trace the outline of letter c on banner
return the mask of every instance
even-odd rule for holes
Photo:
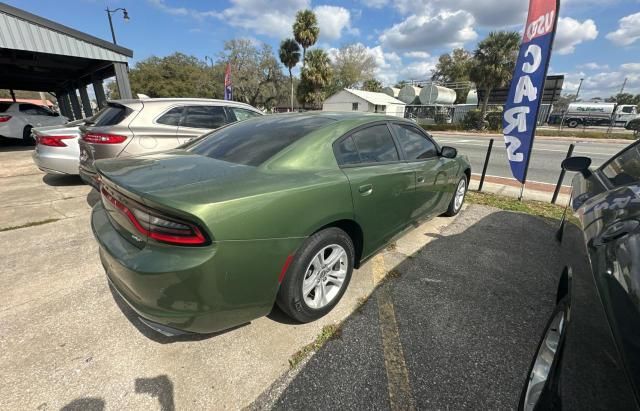
[[[530,62],[525,62],[522,67],[523,72],[529,74],[534,73],[540,66],[542,59],[542,51],[539,46],[534,44],[530,44],[527,49],[524,55],[526,57],[530,55],[533,57],[533,64],[529,63]]]

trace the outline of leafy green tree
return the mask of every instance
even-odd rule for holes
[[[223,52],[219,56],[217,65],[223,69],[227,62],[231,64],[234,95],[235,100],[244,102],[257,107],[262,106],[270,108],[279,100],[280,94],[286,93],[285,79],[280,66],[270,46],[264,44],[257,46],[251,41],[247,39],[233,39],[225,43]]]
[[[519,32],[502,31],[490,33],[487,38],[478,43],[477,49],[474,51],[473,58],[472,68],[470,72],[470,79],[476,84],[478,88],[484,90],[484,96],[481,107],[481,118],[485,119],[490,92],[497,88],[506,86],[511,81],[520,43],[520,36]]]
[[[297,12],[295,21],[293,25],[293,32],[295,40],[300,44],[303,49],[303,68],[305,67],[306,61],[306,50],[317,42],[320,32],[317,21],[317,18],[313,11],[306,9],[308,10],[302,10]]]
[[[444,54],[440,56],[432,75],[432,80],[445,83],[469,81],[473,61],[471,53],[462,48],[456,48],[449,54]],[[456,103],[465,103],[469,90],[467,88],[455,90],[457,94]]]
[[[383,88],[382,83],[378,80],[374,78],[372,79],[364,80],[362,89],[366,91],[377,92],[381,92]]]
[[[634,96],[633,94],[627,93],[619,93],[614,96],[605,99],[605,101],[610,102],[614,102],[618,104],[629,105],[640,105],[640,94]]]
[[[310,51],[306,56],[306,66],[302,69],[301,76],[301,80],[298,86],[298,99],[304,104],[310,104],[314,107],[319,107],[326,97],[327,92],[327,88],[331,83],[333,75],[333,71],[329,57],[325,51],[321,49],[315,49]]]
[[[404,80],[401,80],[392,87],[397,88],[402,89],[405,85],[409,84],[408,81]]]
[[[291,110],[293,110],[294,102],[294,94],[293,81],[292,68],[296,66],[300,60],[300,48],[298,44],[294,39],[286,39],[281,42],[279,52],[279,57],[281,62],[288,68],[290,81],[291,93],[290,104],[291,102]]]
[[[341,47],[336,54],[333,66],[334,72],[334,79],[337,89],[347,88],[351,88],[362,82],[373,78],[377,65],[373,56],[367,51],[366,47],[359,43],[357,44],[352,44]]]
[[[190,56],[178,52],[162,58],[154,56],[138,62],[130,71],[129,75],[132,92],[145,94],[151,97],[190,97],[213,98],[220,97],[222,90],[222,79],[216,74],[216,70],[211,68],[203,61],[194,56]],[[116,97],[115,84],[109,88],[110,99]]]

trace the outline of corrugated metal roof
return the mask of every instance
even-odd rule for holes
[[[116,62],[127,62],[128,57],[132,57],[132,51],[51,21],[10,6],[4,3],[0,3],[0,47],[4,48],[61,55]]]
[[[405,103],[388,95],[384,93],[364,91],[360,90],[352,89],[345,89],[344,90],[369,102],[375,105],[387,105],[396,104],[405,105]]]

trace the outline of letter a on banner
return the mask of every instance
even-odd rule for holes
[[[507,100],[503,114],[503,133],[509,161],[513,176],[524,185],[526,179],[536,127],[537,119],[541,103],[557,22],[560,0],[530,0],[528,16]]]

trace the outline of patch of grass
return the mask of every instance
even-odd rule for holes
[[[515,198],[492,194],[468,191],[466,199],[469,203],[490,206],[504,210],[511,211],[521,212],[546,218],[557,219],[561,219],[564,212],[564,207],[548,203],[528,200],[520,201]]]
[[[620,139],[635,140],[633,134],[629,133],[611,132],[613,133],[608,134],[604,131],[588,130],[577,129],[569,130],[565,128],[561,131],[557,130],[542,129],[536,130],[536,135],[541,136],[559,136],[564,137],[585,138],[608,139]]]
[[[617,139],[636,140],[632,133],[613,132],[608,135],[605,131],[593,130],[584,130],[579,128],[571,129],[564,128],[562,131],[558,129],[536,129],[536,136],[549,136],[560,137],[583,138],[608,139]],[[431,132],[444,131],[459,131],[467,133],[482,134],[500,134],[502,130],[466,130],[462,125],[450,124],[434,124],[432,125],[421,125],[424,129]]]
[[[8,227],[4,228],[0,228],[0,232],[8,231],[23,228],[41,225],[53,222],[59,221],[61,219],[57,218],[51,218],[53,219],[48,219],[39,221],[26,223],[21,225]]]
[[[312,353],[317,351],[330,340],[339,338],[341,336],[342,326],[341,324],[331,324],[323,327],[320,334],[316,337],[315,341],[303,347],[290,358],[289,361],[290,368],[294,368],[300,364],[304,359]]]

